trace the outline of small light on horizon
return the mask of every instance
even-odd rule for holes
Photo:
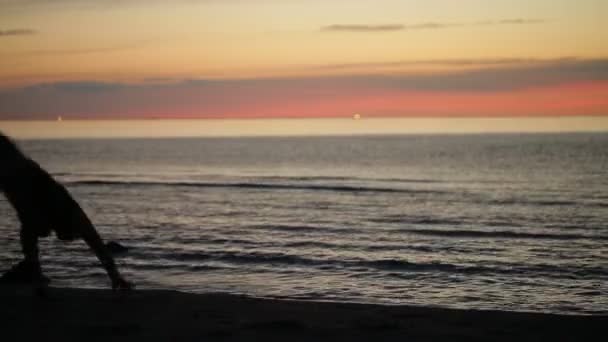
[[[361,119],[361,115],[359,114],[354,114],[353,117],[354,120],[359,120]]]
[[[60,116],[58,116],[56,121],[59,122],[63,121],[62,117]]]

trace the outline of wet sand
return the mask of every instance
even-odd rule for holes
[[[414,307],[260,299],[224,294],[191,294],[172,291],[139,290],[122,294],[106,290],[94,290],[50,288],[43,292],[28,288],[2,285],[0,289],[0,335],[3,341],[29,340],[68,341],[270,341],[487,341],[576,341],[600,339],[608,326],[608,316],[576,316]]]

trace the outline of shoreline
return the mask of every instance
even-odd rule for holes
[[[115,293],[109,290],[91,289],[49,288],[42,292],[29,287],[2,285],[0,289],[0,321],[4,327],[1,335],[24,339],[108,341],[174,341],[219,340],[223,341],[264,340],[328,341],[333,340],[413,340],[417,341],[458,340],[528,341],[537,340],[567,341],[572,340],[587,340],[601,335],[608,323],[608,315],[594,316],[476,310],[449,309],[445,308],[267,299],[220,293],[195,294],[166,290],[138,290],[128,293]]]

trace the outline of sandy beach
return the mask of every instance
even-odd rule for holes
[[[43,294],[32,289],[3,285],[0,291],[0,318],[3,340],[15,340],[110,341],[207,341],[277,340],[307,341],[362,340],[436,341],[440,340],[461,341],[489,340],[496,341],[582,341],[597,338],[608,324],[608,316],[575,316],[489,311],[459,310],[402,306],[391,306],[261,299],[225,294],[192,294],[173,291],[139,290],[128,293],[115,293],[109,290],[50,288]]]

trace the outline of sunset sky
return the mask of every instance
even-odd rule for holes
[[[0,120],[75,118],[266,118],[351,117],[355,112],[367,117],[608,116],[608,2],[604,0],[187,0],[168,1],[154,0],[0,0]]]

